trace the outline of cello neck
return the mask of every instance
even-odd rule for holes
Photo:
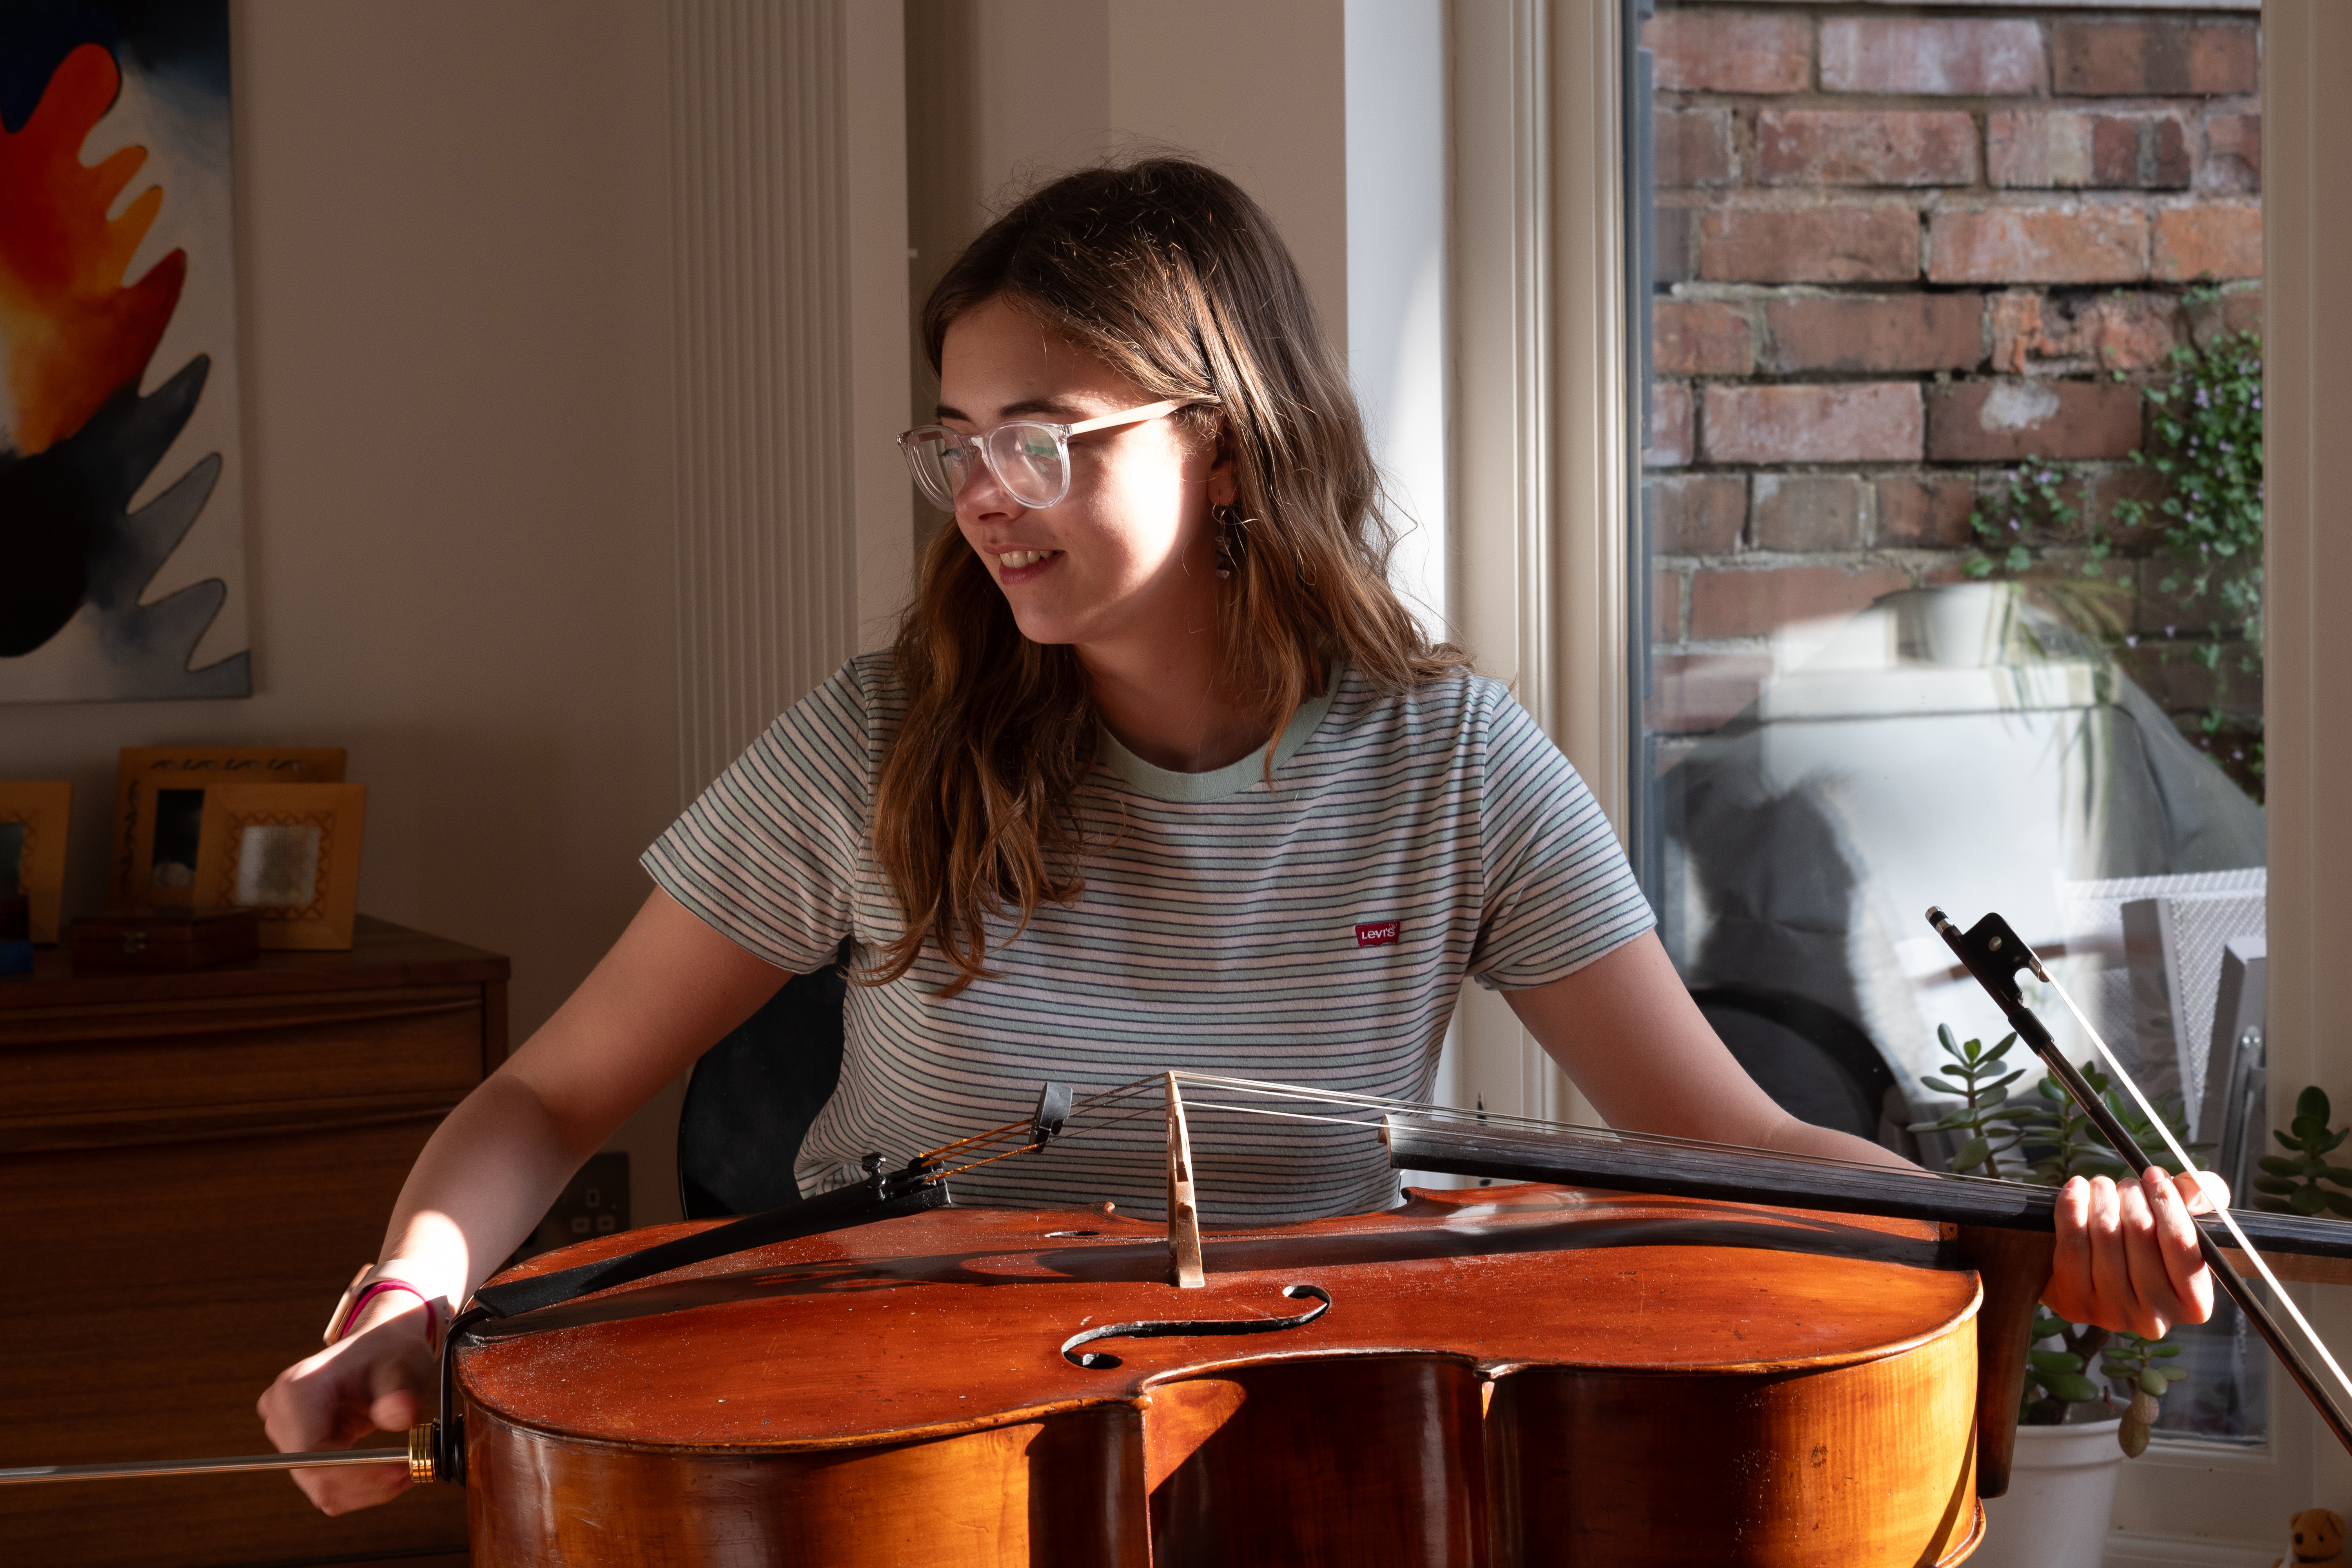
[[[2053,1232],[2056,1189],[2008,1182],[1949,1177],[1917,1170],[1848,1163],[1729,1147],[1651,1142],[1588,1131],[1547,1131],[1446,1123],[1393,1115],[1383,1124],[1392,1168],[1781,1205],[1828,1212],[1863,1214],[2025,1232]],[[2282,1271],[2282,1278],[2352,1280],[2352,1223],[2239,1209],[2231,1211],[2241,1228],[2267,1255],[2310,1258],[2315,1267]]]

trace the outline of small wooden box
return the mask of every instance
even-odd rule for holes
[[[253,910],[236,909],[148,908],[77,918],[71,923],[72,955],[76,970],[188,970],[254,960],[259,950],[259,919]]]

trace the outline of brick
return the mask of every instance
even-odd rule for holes
[[[2160,210],[2155,216],[2152,276],[2165,281],[2184,281],[2203,278],[2221,279],[2253,279],[2262,276],[2262,227],[2260,207],[2254,204],[2214,203],[2191,207]]]
[[[1912,382],[1768,385],[1708,384],[1704,392],[1702,447],[1709,462],[1762,464],[1892,461],[1916,461],[1922,450],[1924,429],[1919,386]]]
[[[1709,280],[1769,282],[1909,281],[1919,270],[1919,227],[1917,212],[1907,205],[1882,204],[1796,208],[1734,208],[1705,212],[1700,218],[1700,276]]]
[[[1957,384],[1931,388],[1927,404],[1927,450],[1929,459],[1941,462],[2012,461],[2031,455],[2057,459],[2122,458],[2141,442],[2141,397],[2135,387],[2105,382],[2083,383],[2034,379]]]
[[[2220,669],[2210,670],[2190,655],[2191,641],[2174,643],[2158,636],[2144,638],[2122,652],[2122,659],[2132,679],[2163,709],[2178,716],[2202,715],[2217,705],[2252,719],[2261,713],[2261,677],[2241,670],[2242,660],[2250,656],[2260,658],[2259,645],[2225,642]]]
[[[2051,49],[2055,92],[2063,95],[2120,96],[2252,94],[2257,89],[2255,23],[2175,18],[2144,18],[2129,20],[2058,19],[2052,24]]]
[[[1754,655],[1683,654],[1663,656],[1653,660],[1645,712],[1647,725],[1653,731],[1689,733],[1717,729],[1753,703],[1773,670],[1770,658]]]
[[[1834,565],[1796,566],[1768,570],[1728,568],[1700,569],[1692,575],[1689,598],[1689,637],[1698,642],[1766,635],[1790,622],[1852,614],[1887,594],[1909,588],[1909,575],[1897,567],[1880,564],[1852,570]]]
[[[1932,477],[1881,479],[1877,484],[1875,543],[1882,548],[1958,549],[1969,543],[1972,535],[1969,519],[1976,501],[1974,482],[1965,479]]]
[[[1801,16],[1677,8],[1658,15],[1643,25],[1642,44],[1653,51],[1656,88],[1666,90],[1774,94],[1801,92],[1811,87],[1811,21]]]
[[[1644,458],[1648,468],[1668,468],[1687,465],[1693,454],[1693,398],[1687,383],[1654,381],[1652,387],[1649,445]]]
[[[2159,543],[2165,520],[2153,510],[2170,491],[2163,476],[2149,468],[2132,465],[2097,476],[2088,521],[2119,549],[2147,549]],[[2116,511],[2117,503],[2128,500],[2142,502],[2151,509],[2145,521],[2137,527],[2127,526]]]
[[[1725,555],[1737,551],[1747,521],[1748,484],[1744,477],[1730,475],[1698,475],[1655,479],[1653,546],[1662,555]]]
[[[1998,373],[2021,376],[2028,371],[2030,359],[2043,353],[2046,339],[2043,320],[2043,295],[2031,290],[2009,290],[1990,298],[1989,318],[1992,339],[1990,367]]]
[[[1869,186],[1972,185],[1978,174],[1975,121],[1969,113],[1953,111],[1764,110],[1757,116],[1756,142],[1759,178],[1762,184]]]
[[[2260,114],[2213,114],[2205,120],[2206,155],[2198,183],[2204,189],[2252,192],[2260,190],[2262,145]]]
[[[2147,227],[2145,214],[2137,207],[2053,205],[1945,210],[1933,215],[1929,227],[1927,275],[1933,281],[1953,283],[2105,283],[2136,281],[2147,276]]]
[[[1922,19],[1827,18],[1821,25],[1821,80],[1824,91],[1891,94],[2020,95],[2042,93],[2047,81],[2041,27],[2031,19]]]
[[[1723,107],[1676,111],[1660,110],[1654,114],[1654,174],[1655,184],[1662,188],[1717,186],[1736,183],[1731,110]]]
[[[2144,635],[2184,637],[2218,629],[2238,629],[2214,583],[2201,595],[2192,595],[2192,571],[2186,563],[2158,556],[2136,563],[2138,570],[2136,628]],[[2176,584],[2169,592],[2163,585],[2168,578]]]
[[[2192,171],[2185,123],[2177,114],[2092,116],[2094,184],[2101,187],[2141,189],[2183,189],[2190,184]]]
[[[1996,477],[1986,498],[1986,521],[2005,534],[2007,542],[2021,542],[2033,548],[2040,555],[2040,563],[2059,565],[2056,575],[2061,581],[2079,574],[2085,557],[2078,552],[2062,547],[2083,543],[2083,515],[2090,500],[2089,484],[2081,479],[2060,479],[2055,487],[2057,505],[2066,508],[2073,515],[2062,521],[2047,514],[2037,494],[2030,504],[2004,505],[2012,498],[1998,493],[2003,475]]]
[[[1744,376],[1752,374],[1755,363],[1748,314],[1737,306],[1714,301],[1658,300],[1653,304],[1652,327],[1653,352],[1657,373],[1667,374]]]
[[[2262,331],[2263,291],[2259,282],[2241,282],[2223,286],[2213,297],[2185,301],[2185,310],[2193,341],[2201,348],[2210,350],[2221,336]]]
[[[2174,114],[2112,114],[2067,110],[2003,110],[1988,116],[1987,135],[1990,183],[2004,188],[2086,188],[2178,189],[2188,187],[2192,174],[2186,122]]]
[[[1759,475],[1754,483],[1754,537],[1757,549],[1771,551],[1817,552],[1858,549],[1865,542],[1866,510],[1872,495],[1864,480],[1852,476],[1821,475]]]
[[[1916,295],[1889,297],[1778,298],[1767,306],[1768,362],[1778,372],[1916,372],[1973,368],[1985,357],[1982,340],[1983,302],[1979,295]]]
[[[1684,578],[1680,573],[1661,571],[1653,573],[1649,635],[1653,642],[1676,643],[1682,639],[1682,600]]]
[[[2058,362],[2071,362],[2062,368],[2137,371],[2161,367],[2179,341],[2179,307],[2172,298],[2159,294],[2111,292],[2069,303],[2047,300],[2038,292],[2017,290],[1996,296],[1992,302],[1992,369],[2015,375]]]

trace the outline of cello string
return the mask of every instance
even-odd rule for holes
[[[951,1152],[976,1145],[986,1146],[1008,1137],[1028,1132],[1034,1125],[1034,1121],[1024,1119],[966,1136],[919,1154],[917,1158],[925,1163],[936,1162]],[[1082,1111],[1096,1109],[1123,1098],[1130,1098],[1147,1089],[1157,1088],[1161,1080],[1157,1077],[1132,1080],[1097,1091],[1073,1102],[1070,1114],[1074,1117]]]
[[[1529,1131],[1551,1136],[1664,1152],[1745,1152],[1784,1163],[1924,1181],[1975,1186],[2013,1186],[2004,1178],[1895,1167],[1864,1160],[1600,1127],[1392,1098],[1314,1089],[1179,1069],[1178,1081],[1199,1083],[1272,1099],[1353,1107]],[[1091,1136],[1141,1117],[1164,1114],[1159,1097],[1166,1075],[1156,1075],[1106,1088],[1074,1101],[1072,1119],[1149,1094],[1152,1102],[1087,1126],[1068,1128],[1058,1141]],[[1029,1131],[1033,1123],[1024,1120],[970,1136],[932,1152],[926,1159],[957,1149],[994,1144]],[[1187,1101],[1240,1115],[1284,1117],[1270,1107],[1202,1101]],[[1339,1117],[1307,1118],[1289,1112],[1294,1117],[1375,1129],[1378,1123]],[[992,1161],[1046,1146],[1025,1142],[1021,1148],[990,1157]],[[962,1165],[939,1174],[941,1180],[973,1166]]]
[[[2032,966],[2037,977],[2053,989],[2072,1014],[2115,1080],[2124,1086],[2169,1152],[2188,1173],[2200,1171],[2066,989],[2053,978],[2037,958]],[[2227,1206],[2216,1205],[2218,1216],[2244,1256],[2250,1260],[2284,1309],[2348,1395],[2352,1395],[2352,1381],[2276,1278],[2263,1256],[2245,1236]]]

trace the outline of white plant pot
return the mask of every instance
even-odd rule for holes
[[[2110,1531],[2110,1518],[2123,1458],[2117,1440],[2118,1419],[2082,1425],[2019,1426],[2010,1487],[2005,1496],[1986,1500],[1986,1542],[1969,1560],[1969,1568],[2100,1568]]]

